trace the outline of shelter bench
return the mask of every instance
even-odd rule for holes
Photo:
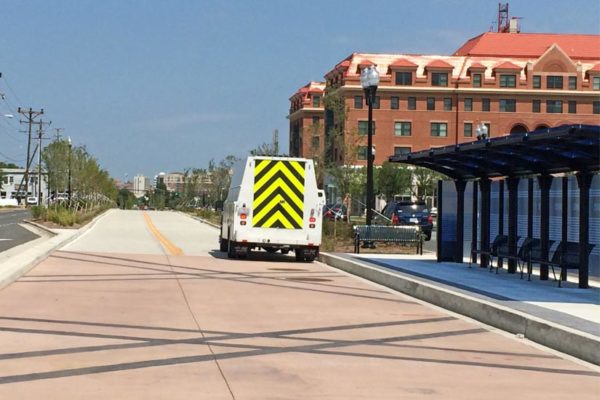
[[[580,244],[577,242],[566,242],[562,241],[558,246],[554,252],[550,260],[541,258],[539,254],[534,254],[530,257],[529,262],[531,264],[548,265],[552,270],[553,276],[555,281],[558,281],[558,287],[561,287],[561,281],[567,279],[567,271],[570,269],[579,269],[580,249]],[[588,254],[588,258],[595,245],[593,244],[588,244],[587,246]],[[555,268],[560,269],[560,275],[557,280]]]
[[[423,255],[423,243],[424,235],[419,226],[397,226],[375,225],[356,225],[354,228],[354,252],[359,255],[360,251],[360,243],[371,242],[407,243],[416,245],[416,254]]]
[[[488,248],[482,248],[481,244],[476,248],[471,248],[471,257],[469,263],[469,269],[472,263],[472,259],[474,258],[476,259],[477,253],[481,256],[485,255],[488,256],[490,264],[489,268],[491,273],[492,267],[492,258],[498,254],[498,249],[500,246],[508,241],[508,236],[500,234],[496,236],[494,240]]]

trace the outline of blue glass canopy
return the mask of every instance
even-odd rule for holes
[[[600,170],[600,126],[592,125],[564,125],[559,127],[481,140],[389,157],[389,161],[409,164],[434,170],[454,179],[469,180],[481,178],[510,177],[571,172],[594,172]]]

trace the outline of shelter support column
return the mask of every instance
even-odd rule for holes
[[[550,175],[540,175],[538,179],[540,190],[540,243],[541,259],[548,259],[549,247],[549,224],[550,220],[549,215],[549,201],[550,197],[549,194],[553,177]],[[548,280],[549,272],[548,265],[541,265],[540,270],[540,280]]]
[[[498,234],[503,236],[504,232],[504,184],[504,180],[499,181],[498,196]],[[503,258],[499,256],[497,260],[498,268],[503,269]]]
[[[589,253],[588,249],[589,245],[589,199],[590,191],[593,175],[588,172],[581,172],[576,175],[579,188],[579,241],[580,245],[579,258],[579,288],[589,288]]]
[[[478,230],[478,185],[478,181],[473,181],[473,187],[472,192],[473,190],[472,209],[472,229],[471,248],[472,250],[477,248]],[[477,263],[477,255],[471,250],[471,262],[475,264]]]
[[[458,263],[463,263],[464,245],[464,199],[465,193],[466,181],[458,179],[454,181],[457,193],[456,235],[456,245],[455,252],[454,261]]]
[[[517,237],[518,215],[518,194],[519,178],[513,177],[507,179],[507,183],[509,195],[508,203],[508,246],[509,254],[514,257],[517,253]],[[517,268],[517,260],[511,257],[508,261],[508,273],[515,273]]]
[[[561,239],[563,243],[568,242],[568,186],[569,177],[563,175],[562,180],[562,190],[561,197],[562,195],[561,212]],[[560,280],[566,280],[566,274],[561,274]],[[563,247],[563,253],[565,248]]]
[[[486,178],[480,179],[481,195],[481,211],[480,215],[481,221],[481,249],[489,249],[490,245],[490,214],[491,192],[491,181]],[[489,264],[489,256],[482,253],[480,266],[483,268],[487,268]]]

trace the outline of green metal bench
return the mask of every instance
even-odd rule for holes
[[[360,242],[381,242],[404,243],[412,244],[416,245],[417,250],[416,251],[417,254],[423,254],[423,243],[424,235],[419,226],[397,226],[375,225],[356,225],[354,228],[354,252],[358,254],[360,253]]]

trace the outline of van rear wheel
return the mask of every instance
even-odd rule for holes
[[[220,241],[220,250],[221,252],[225,252],[228,251],[228,240],[226,239],[221,238]]]
[[[304,249],[295,249],[295,253],[296,261],[301,262],[302,262],[305,260],[305,256]]]
[[[235,249],[235,242],[228,240],[228,247],[227,252],[228,258],[236,258],[237,255]]]

